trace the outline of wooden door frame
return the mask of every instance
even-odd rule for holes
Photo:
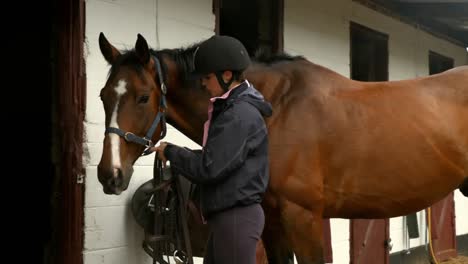
[[[352,32],[359,32],[363,35],[376,39],[383,40],[387,42],[386,49],[382,52],[384,52],[386,69],[385,73],[386,77],[385,79],[388,80],[389,78],[389,44],[388,46],[389,39],[389,35],[385,33],[378,31],[359,23],[352,21],[351,20],[349,25],[350,27],[349,37],[350,47],[350,78],[352,78],[353,68],[353,63],[352,65],[353,57],[353,53],[352,55],[353,47],[352,36]],[[379,80],[382,81],[384,80]]]
[[[390,222],[388,218],[384,219],[350,219],[349,228],[350,245],[349,249],[350,255],[350,263],[354,263],[353,261],[355,256],[354,243],[353,245],[354,237],[354,230],[353,226],[356,220],[366,220],[370,221],[375,220],[384,220],[385,222],[385,231],[384,229],[385,235],[385,241],[383,241],[382,247],[384,248],[386,257],[383,263],[383,264],[387,264],[390,263],[390,254],[388,249],[385,249],[385,247],[389,248],[388,247],[390,243],[390,239],[389,232]],[[365,263],[355,263],[358,264],[367,264]],[[375,261],[379,261],[381,260],[377,260]]]
[[[451,68],[453,68],[455,64],[453,58],[446,56],[432,50],[429,50],[428,57],[428,74],[434,74],[436,73],[431,73],[431,67],[430,62],[431,64],[431,59],[436,59],[442,61],[448,62],[451,64]]]
[[[438,261],[444,261],[457,257],[457,245],[456,232],[455,215],[454,196],[454,192],[452,192],[441,200],[432,205],[431,206],[431,213],[430,217],[431,221],[431,237],[434,253]],[[441,227],[439,220],[444,221],[447,213],[450,217],[450,223],[448,223],[452,228],[452,232],[450,237],[452,244],[453,248],[439,250],[441,245],[439,240],[442,235],[441,228],[444,230],[444,235],[448,230]],[[451,212],[446,212],[444,209],[442,214],[436,216],[434,212],[435,207],[441,205],[444,207],[448,206]],[[429,216],[428,217],[428,212],[426,209],[426,222]]]
[[[57,129],[61,130],[59,142],[58,186],[56,190],[60,196],[55,210],[56,218],[56,233],[54,237],[56,249],[55,263],[83,264],[84,218],[84,188],[83,184],[84,170],[82,161],[83,157],[83,149],[84,121],[86,102],[86,79],[84,57],[85,21],[85,0],[61,0],[56,2],[54,25],[56,29],[56,60],[57,66],[55,70],[57,92],[56,97]]]

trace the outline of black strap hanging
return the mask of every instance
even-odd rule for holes
[[[148,200],[148,206],[152,212],[153,223],[150,230],[145,230],[145,238],[143,242],[143,248],[153,259],[153,263],[169,264],[172,257],[177,264],[193,264],[193,259],[187,219],[187,202],[182,193],[181,179],[177,176],[174,176],[170,168],[163,168],[162,162],[158,159],[156,154],[155,158],[153,170],[152,190],[150,190],[151,197]]]

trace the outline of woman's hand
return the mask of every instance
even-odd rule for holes
[[[163,164],[164,167],[166,165],[167,159],[164,153],[164,151],[166,147],[168,144],[167,142],[159,142],[161,143],[157,146],[151,148],[151,151],[156,152],[158,158]]]

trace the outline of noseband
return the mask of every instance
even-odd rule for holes
[[[167,132],[165,112],[167,108],[166,97],[165,97],[167,90],[163,78],[161,64],[159,60],[156,56],[152,56],[155,61],[156,68],[160,84],[161,91],[161,95],[158,114],[156,116],[151,126],[144,137],[137,136],[134,133],[125,131],[119,128],[113,127],[107,127],[105,131],[106,134],[113,133],[118,135],[124,138],[128,142],[132,142],[144,146],[145,150],[143,151],[142,155],[147,155],[151,153],[150,148],[154,146],[154,144],[151,140],[156,129],[160,122],[162,127],[160,137],[160,139],[164,138]]]

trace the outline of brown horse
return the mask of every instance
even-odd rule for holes
[[[263,237],[269,263],[286,263],[292,249],[299,263],[322,263],[322,218],[386,218],[400,216],[424,209],[444,197],[459,186],[468,175],[468,66],[459,67],[440,74],[408,80],[383,82],[361,82],[351,80],[331,70],[315,64],[301,57],[283,56],[256,59],[246,74],[248,80],[273,104],[273,116],[267,119],[270,143],[270,182],[263,204],[266,214],[266,224]],[[207,117],[208,94],[200,87],[199,83],[188,78],[197,44],[187,48],[155,51],[150,49],[145,39],[139,34],[134,51],[119,52],[101,33],[99,40],[103,56],[112,66],[110,75],[101,93],[106,113],[106,127],[113,126],[143,136],[149,128],[158,111],[161,96],[160,85],[164,80],[167,87],[167,121],[197,143],[202,143],[203,124]],[[119,193],[125,189],[130,180],[133,164],[145,148],[111,133],[105,136],[103,153],[97,174],[107,193]],[[159,73],[155,66],[157,60],[163,65]],[[158,140],[157,132],[152,141]]]

